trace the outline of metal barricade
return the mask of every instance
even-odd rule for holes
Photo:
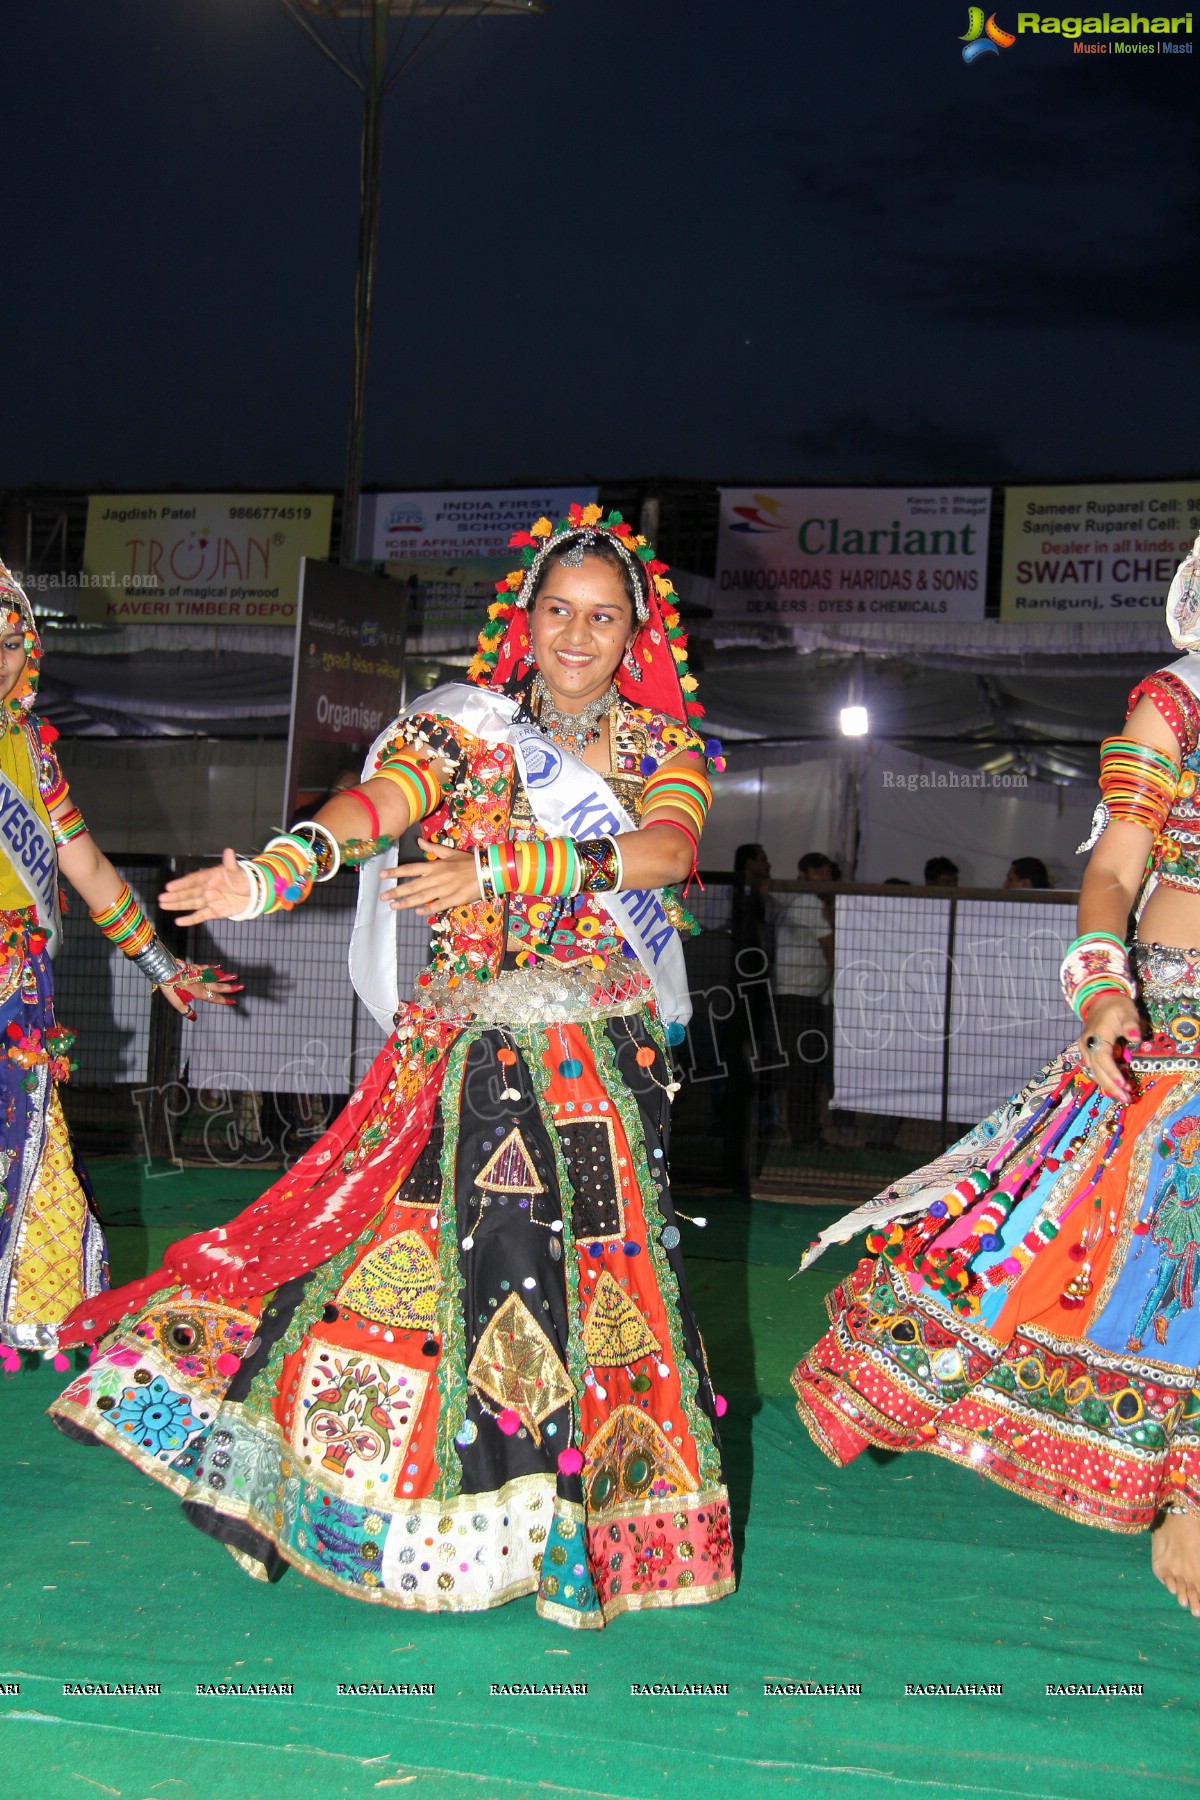
[[[749,906],[727,876],[713,875],[685,899],[701,930],[684,941],[694,1016],[676,1057],[681,1087],[673,1108],[671,1156],[675,1177],[686,1185],[825,1201],[863,1198],[922,1161],[1005,1099],[1075,1035],[1057,987],[1057,964],[1074,931],[1074,894],[773,881]],[[346,961],[357,893],[354,876],[319,885],[303,908],[255,921],[182,930],[159,918],[163,935],[179,955],[236,969],[246,988],[236,1009],[201,1005],[194,1024],[151,996],[139,974],[96,933],[79,904],[68,914],[55,975],[59,1017],[76,1031],[77,1070],[64,1092],[67,1115],[80,1149],[188,1162],[276,1167],[294,1162],[336,1112],[384,1041],[383,1034],[351,989]],[[140,856],[118,864],[148,909],[182,861]],[[423,961],[428,928],[410,912],[398,916],[402,956],[413,970]]]

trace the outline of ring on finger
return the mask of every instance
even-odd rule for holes
[[[1090,1034],[1084,1041],[1084,1050],[1090,1054],[1094,1054],[1101,1046],[1109,1045],[1110,1041],[1106,1040],[1095,1034]]]

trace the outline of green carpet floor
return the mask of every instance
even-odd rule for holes
[[[385,1796],[394,1789],[443,1800],[653,1800],[669,1794],[712,1800],[784,1789],[800,1796],[963,1795],[1048,1800],[1112,1800],[1200,1792],[1200,1629],[1150,1578],[1147,1541],[1082,1529],[929,1457],[871,1458],[839,1473],[809,1444],[788,1399],[788,1370],[822,1324],[822,1293],[852,1253],[838,1252],[810,1276],[789,1280],[804,1245],[828,1213],[706,1199],[707,1231],[686,1227],[692,1287],[713,1370],[730,1403],[723,1429],[741,1564],[738,1594],[710,1607],[626,1616],[601,1633],[578,1635],[538,1620],[530,1599],[476,1617],[414,1617],[345,1600],[291,1573],[270,1589],[248,1581],[220,1548],[185,1524],[174,1500],[113,1456],[70,1444],[42,1416],[64,1378],[47,1367],[0,1382],[5,1547],[0,1618],[0,1682],[21,1688],[0,1697],[0,1792],[30,1800],[274,1800],[274,1796]],[[256,1172],[162,1174],[115,1162],[94,1167],[119,1279],[142,1271],[169,1238],[225,1216],[217,1195],[242,1206],[263,1185]],[[197,1681],[294,1682],[292,1698],[198,1697]],[[161,1697],[64,1696],[65,1681],[159,1681]],[[861,1683],[861,1698],[765,1696],[769,1680]],[[338,1697],[337,1682],[434,1682],[434,1696]],[[1048,1697],[1047,1683],[1143,1682],[1140,1697]],[[905,1683],[1003,1683],[999,1697],[909,1697]],[[728,1683],[729,1695],[632,1697],[631,1682]],[[586,1696],[492,1696],[490,1683],[587,1682]]]

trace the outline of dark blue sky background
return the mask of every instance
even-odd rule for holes
[[[1200,229],[1200,50],[1190,57],[1088,58],[1049,38],[964,66],[965,4],[868,0],[552,0],[543,19],[480,21],[390,98],[366,479],[417,485],[662,474],[746,480],[1136,476],[1196,471]],[[42,0],[2,13],[0,47],[6,81],[5,344],[0,482],[168,487],[341,483],[356,226],[359,96],[269,0]]]

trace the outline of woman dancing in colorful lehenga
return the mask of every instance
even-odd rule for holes
[[[53,1356],[61,1369],[70,1366],[58,1349],[58,1325],[81,1299],[99,1293],[108,1281],[104,1239],[84,1172],[72,1151],[58,1088],[69,1076],[72,1035],[55,1017],[51,957],[59,940],[60,871],[84,900],[103,933],[124,950],[175,1009],[192,1017],[195,997],[230,1004],[238,984],[217,970],[181,965],[161,944],[126,883],[93,840],[62,776],[53,747],[58,733],[34,713],[42,651],[29,602],[19,583],[0,562],[0,1154],[0,1368],[15,1374],[25,1352]]]
[[[666,568],[624,522],[591,506],[517,536],[523,565],[499,586],[467,684],[435,689],[385,730],[368,756],[363,782],[246,864],[227,851],[222,866],[172,883],[164,898],[189,923],[294,904],[345,860],[362,864],[351,974],[390,1038],[344,1113],[289,1173],[225,1229],[177,1242],[153,1276],[76,1310],[64,1336],[101,1343],[96,1360],[51,1409],[68,1435],[113,1447],[180,1496],[186,1515],[261,1579],[289,1564],[354,1597],[422,1610],[476,1611],[536,1591],[539,1612],[569,1626],[598,1627],[626,1609],[710,1601],[732,1591],[731,1543],[715,1421],[720,1412],[686,1294],[666,1163],[673,1043],[689,1013],[674,899],[660,890],[690,874],[709,797],[704,743],[685,722],[698,709]],[[411,1001],[398,997],[394,907],[432,914],[434,956]],[[427,862],[393,867],[393,840],[420,819]]]
[[[1152,1531],[1152,1569],[1182,1605],[1200,1618],[1200,1038],[1200,546],[1199,538],[1171,587],[1167,610],[1172,639],[1188,655],[1135,687],[1124,732],[1101,747],[1101,792],[1078,909],[1079,933],[1062,964],[1063,991],[1083,1022],[1078,1041],[1019,1094],[942,1156],[821,1236],[801,1266],[869,1224],[869,1257],[828,1297],[831,1327],[792,1375],[801,1417],[820,1448],[844,1465],[870,1443],[891,1450],[922,1449],[955,1460],[1064,1515],[1117,1532]],[[1131,961],[1125,942],[1133,908],[1139,920]]]

